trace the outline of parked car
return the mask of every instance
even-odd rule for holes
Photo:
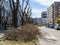
[[[49,23],[49,27],[52,28],[54,28],[55,24],[51,23]]]
[[[56,24],[54,28],[58,30],[60,30],[60,24]]]

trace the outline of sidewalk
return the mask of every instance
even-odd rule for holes
[[[58,38],[51,33],[47,32],[43,30],[45,28],[41,29],[40,28],[39,26],[40,32],[43,32],[41,33],[45,36],[39,39],[40,40],[40,44],[43,45],[56,45],[58,41]]]
[[[4,33],[0,33],[0,38],[4,36]]]

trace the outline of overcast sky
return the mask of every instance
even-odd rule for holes
[[[30,0],[30,5],[32,9],[32,17],[34,18],[38,18],[36,17],[40,18],[41,16],[41,12],[47,10],[48,7],[55,1],[60,1],[60,0]]]

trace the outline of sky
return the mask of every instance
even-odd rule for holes
[[[46,11],[49,6],[56,1],[58,2],[59,1],[60,1],[60,0],[34,0],[30,0],[30,5],[32,9],[32,17],[35,18],[40,18],[41,17],[41,13],[42,11]]]

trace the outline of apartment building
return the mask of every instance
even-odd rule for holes
[[[41,18],[43,25],[47,24],[47,11],[43,11],[41,14]]]
[[[56,19],[56,18],[60,16],[60,2],[54,2],[47,10],[47,18],[48,18],[47,22],[50,23],[55,23]]]

